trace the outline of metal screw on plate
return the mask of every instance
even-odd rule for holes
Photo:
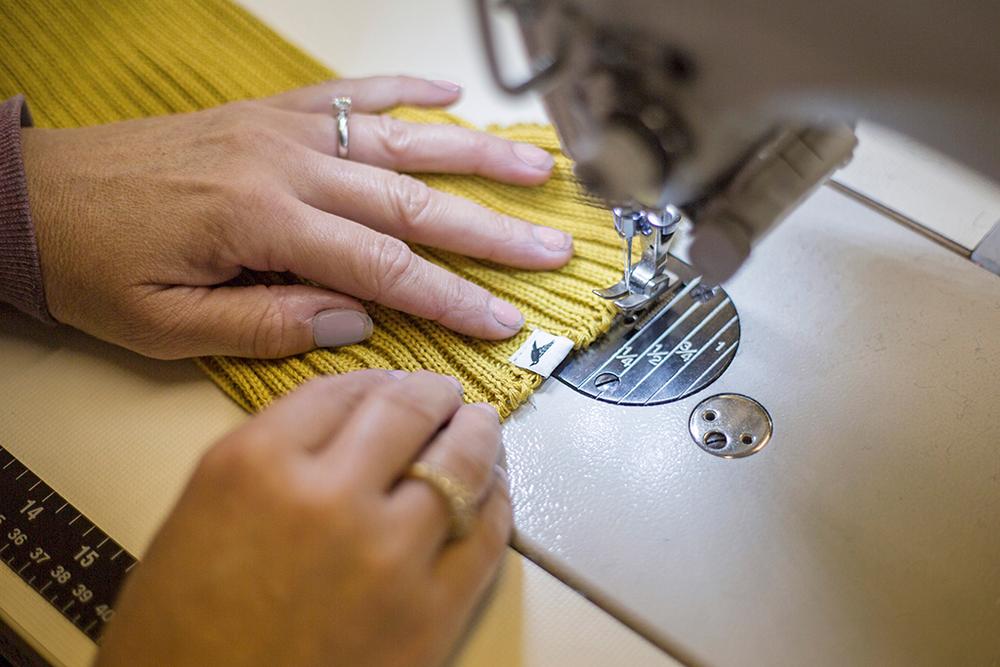
[[[774,428],[769,413],[756,401],[740,394],[720,394],[705,399],[693,410],[689,419],[689,428],[693,439],[703,450],[715,456],[732,459],[748,456],[762,449],[769,441]]]
[[[615,386],[620,382],[620,378],[615,373],[605,372],[597,376],[594,380],[595,387],[606,389]]]

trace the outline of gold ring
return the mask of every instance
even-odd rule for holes
[[[469,533],[474,523],[477,511],[476,496],[463,484],[446,471],[438,467],[423,461],[418,461],[410,466],[406,473],[405,477],[425,482],[441,496],[447,503],[450,514],[449,539],[462,539]]]

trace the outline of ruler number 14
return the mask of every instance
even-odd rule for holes
[[[24,507],[20,509],[20,514],[23,514],[27,516],[28,521],[33,521],[45,510],[44,506],[32,507],[37,504],[37,501],[29,499]]]

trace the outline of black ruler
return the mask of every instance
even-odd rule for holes
[[[104,628],[114,615],[114,603],[128,573],[138,561],[4,448],[0,447],[0,560],[89,638],[99,644]]]

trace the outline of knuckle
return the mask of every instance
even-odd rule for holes
[[[217,113],[211,118],[209,137],[227,149],[241,153],[249,152],[262,155],[272,155],[274,151],[288,148],[292,142],[283,134],[266,122],[266,116],[262,112],[263,106],[253,101],[236,101],[219,108]]]
[[[419,180],[410,176],[400,175],[394,179],[393,184],[389,190],[391,199],[396,210],[396,217],[406,231],[410,231],[425,221],[432,202],[432,191],[426,184]]]
[[[226,115],[233,118],[251,118],[256,116],[258,104],[251,100],[236,100],[224,105],[221,109],[225,111]]]
[[[301,327],[303,323],[295,320],[288,303],[288,295],[279,290],[274,290],[264,285],[248,289],[260,289],[273,293],[265,301],[262,312],[248,312],[246,316],[246,326],[241,327],[242,333],[238,348],[250,356],[260,358],[274,358],[287,355],[295,342],[295,334]]]
[[[453,389],[442,387],[440,392],[429,392],[429,386],[425,386],[423,391],[415,391],[412,386],[407,387],[401,382],[379,388],[375,393],[375,400],[380,403],[378,412],[388,412],[392,407],[396,410],[401,409],[412,417],[428,424],[437,424],[442,419],[441,408],[446,403],[439,400],[428,400],[435,394],[451,397],[453,394],[455,403],[459,400],[458,395]]]
[[[466,322],[474,322],[481,318],[485,308],[485,295],[481,298],[475,297],[475,288],[457,277],[449,276],[448,280],[443,283],[432,293],[428,294],[432,321],[445,323]]]
[[[146,296],[142,300],[130,302],[130,306],[116,318],[122,323],[119,332],[119,343],[132,350],[152,358],[162,360],[172,360],[191,355],[189,351],[195,343],[190,331],[193,317],[192,307],[189,302],[172,303],[170,311],[162,304]]]
[[[244,481],[257,484],[262,469],[269,467],[266,452],[270,443],[261,435],[259,430],[251,427],[229,436],[218,442],[205,453],[198,467],[199,473],[207,476],[214,480],[227,480],[237,483]]]
[[[482,258],[488,261],[501,261],[504,247],[519,247],[519,242],[527,241],[533,245],[534,241],[530,231],[525,232],[523,225],[511,218],[488,208],[484,208],[484,223],[483,228],[488,230],[490,241]]]
[[[428,314],[427,318],[436,322],[447,322],[460,321],[474,315],[474,309],[469,306],[464,285],[461,280],[448,275],[444,280],[438,281],[434,290],[427,292],[425,296]]]
[[[442,461],[441,465],[458,478],[466,483],[478,485],[485,477],[489,469],[486,458],[482,453],[478,453],[463,443],[455,443],[455,446]]]
[[[400,285],[412,271],[415,259],[415,255],[406,243],[393,237],[385,235],[379,235],[374,242],[375,246],[372,253],[374,260],[374,271],[372,275],[372,280],[374,284],[374,293],[370,300],[377,300]]]
[[[408,155],[412,148],[412,134],[406,124],[389,116],[382,115],[377,117],[375,124],[375,133],[377,140],[389,162],[394,165],[399,163]]]

